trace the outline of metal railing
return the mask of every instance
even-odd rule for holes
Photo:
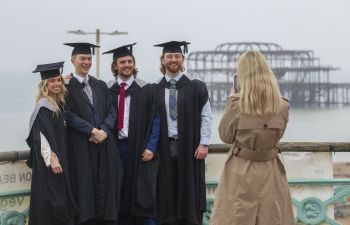
[[[14,210],[8,210],[4,212],[0,215],[0,225],[25,225],[27,219],[29,215],[29,205],[23,212],[19,212]],[[0,199],[4,199],[14,197],[25,196],[29,196],[30,194],[30,190],[19,190],[21,191],[17,191],[0,193]]]
[[[345,198],[350,196],[350,179],[289,179],[288,182],[290,186],[296,185],[309,186],[340,186],[343,188],[338,188],[338,191],[335,191],[334,195],[326,200],[322,200],[319,198],[314,196],[310,196],[301,200],[298,200],[292,197],[292,202],[295,206],[297,210],[297,214],[295,218],[295,222],[297,223],[301,222],[305,224],[316,225],[325,222],[331,225],[342,225],[327,216],[327,207],[332,204],[345,201]],[[214,198],[207,198],[207,211],[204,216],[203,224],[207,225],[209,224],[210,216],[214,202]],[[207,182],[207,189],[211,189],[212,192],[217,186],[219,182]]]
[[[314,196],[310,196],[301,200],[293,198],[292,201],[298,211],[295,219],[296,223],[301,223],[313,225],[319,224],[325,222],[331,225],[339,225],[341,224],[327,216],[327,206],[340,202],[344,202],[346,198],[350,196],[350,179],[290,179],[288,182],[290,186],[296,185],[311,186],[330,186],[334,187],[334,195],[324,201]],[[278,145],[279,149],[283,152],[350,152],[350,142],[285,142]],[[0,216],[0,225],[24,225],[29,213],[29,206],[22,212],[14,211],[14,210],[2,212]],[[0,162],[23,160],[27,159],[29,155],[29,151],[10,151],[8,152],[0,152]],[[213,144],[209,146],[209,154],[225,153],[229,151],[230,145],[220,144]],[[4,199],[17,196],[29,196],[31,190],[24,190],[18,191],[0,193],[0,199]],[[211,210],[214,202],[214,198],[207,198],[207,211],[204,215],[203,225],[208,225],[210,217]],[[207,191],[213,193],[215,190],[218,183],[217,181],[208,181],[206,185],[207,187]]]
[[[341,224],[327,216],[327,207],[336,203],[345,203],[342,205],[346,205],[346,198],[350,197],[350,179],[289,179],[288,182],[290,186],[294,186],[298,185],[305,186],[328,186],[333,187],[334,195],[324,201],[319,198],[314,196],[309,196],[301,200],[298,200],[292,197],[292,202],[296,209],[296,215],[295,220],[296,224],[305,224],[316,225],[324,222],[333,225],[341,225]],[[350,152],[350,143],[346,142],[286,142],[278,144],[279,149],[283,152]],[[214,198],[207,198],[207,211],[204,215],[203,224],[208,225],[209,223],[211,211],[214,203]],[[230,145],[217,144],[219,145],[212,145],[208,152],[212,153],[225,153],[229,151]],[[207,181],[206,186],[209,193],[213,194],[218,184],[218,181]],[[346,215],[350,217],[350,212]]]

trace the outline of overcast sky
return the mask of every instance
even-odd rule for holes
[[[1,46],[0,75],[16,72],[30,74],[37,64],[49,63],[63,60],[66,61],[65,72],[70,72],[72,68],[70,61],[71,48],[61,45],[65,42],[95,42],[95,36],[91,35],[86,36],[67,34],[66,31],[81,29],[85,31],[95,31],[98,27],[103,32],[111,32],[115,30],[130,32],[127,36],[101,36],[101,51],[105,51],[128,43],[137,42],[134,50],[141,78],[154,82],[159,76],[159,56],[162,49],[151,47],[155,44],[172,40],[185,40],[192,43],[189,47],[189,51],[212,50],[219,44],[226,42],[255,41],[260,42],[273,42],[279,44],[285,49],[314,50],[315,56],[320,57],[322,64],[342,67],[342,71],[350,72],[349,52],[350,48],[350,2],[346,0],[323,1],[317,0],[219,0],[212,1],[206,0],[179,0],[175,1],[161,0],[124,0],[98,0],[94,1],[82,0],[0,0],[0,40]],[[104,80],[111,78],[110,66],[111,54],[101,57],[101,73]],[[93,66],[92,75],[96,71]]]

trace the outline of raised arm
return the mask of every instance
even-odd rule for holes
[[[219,127],[218,129],[221,140],[225,143],[229,144],[233,144],[235,140],[236,131],[238,124],[239,116],[238,118],[239,112],[239,105],[238,107],[239,102],[237,98],[235,98],[229,97],[223,116],[220,122]]]

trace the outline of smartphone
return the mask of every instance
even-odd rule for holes
[[[239,93],[240,89],[240,88],[238,80],[238,75],[236,74],[232,75],[234,76],[233,87],[235,91],[235,93]]]

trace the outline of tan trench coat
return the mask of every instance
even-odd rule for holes
[[[254,116],[241,113],[239,109],[239,95],[234,95],[229,97],[225,111],[219,127],[219,133],[222,141],[229,144],[233,144],[228,154],[216,193],[215,201],[211,217],[211,225],[294,225],[291,197],[284,167],[279,158],[275,147],[282,136],[288,121],[288,113],[289,105],[287,100],[282,100],[283,109],[281,113],[262,116]],[[248,159],[254,157],[254,161]]]

